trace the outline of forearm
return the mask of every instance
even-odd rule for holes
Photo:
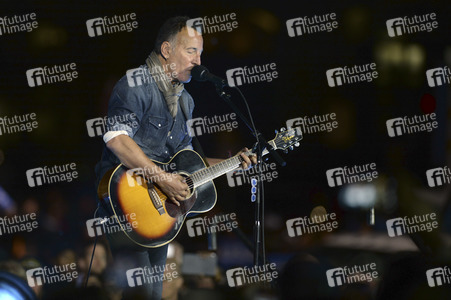
[[[123,165],[124,164],[128,169],[142,168],[147,176],[150,177],[162,175],[165,172],[149,159],[133,139],[126,135],[119,135],[107,142],[106,146],[110,150],[116,155]],[[152,178],[154,180],[156,179]]]
[[[138,168],[142,168],[144,176],[146,177],[154,183],[157,183],[165,195],[174,203],[179,206],[181,205],[178,201],[184,200],[189,193],[189,188],[182,177],[178,174],[172,173],[167,173],[150,160],[136,143],[127,135],[119,135],[107,142],[107,146],[119,159],[125,166],[131,169]]]

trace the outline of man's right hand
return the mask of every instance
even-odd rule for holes
[[[185,182],[183,177],[177,174],[165,172],[157,166],[147,157],[139,146],[127,135],[118,135],[107,142],[107,146],[119,159],[125,166],[131,169],[136,168],[141,168],[144,166],[146,177],[158,185],[167,196],[170,201],[179,206],[181,205],[178,201],[184,200],[189,193],[189,187]]]
[[[154,181],[160,188],[164,192],[168,199],[178,206],[180,206],[179,201],[184,201],[189,194],[189,188],[185,181],[184,177],[180,176],[179,174],[171,173],[164,172],[163,174],[159,174],[158,179]]]

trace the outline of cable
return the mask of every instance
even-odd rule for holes
[[[256,135],[257,135],[257,131],[255,126],[251,112],[246,99],[244,95],[241,91],[237,86],[232,87],[237,90],[242,98],[244,103],[245,103],[247,111],[248,111],[249,117],[252,127],[253,130]],[[257,140],[258,143],[258,136],[256,136]]]
[[[94,230],[95,234],[95,237],[93,249],[89,266],[88,271],[86,278],[85,284],[85,288],[87,288],[88,281],[91,271],[92,264],[95,252],[98,237],[97,232],[97,230]],[[98,203],[98,205],[94,213],[94,218],[95,220],[96,216],[98,210],[100,206],[100,203]]]

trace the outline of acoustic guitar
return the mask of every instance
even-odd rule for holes
[[[167,172],[175,172],[183,176],[190,189],[189,195],[178,206],[170,201],[166,201],[167,197],[157,185],[152,183],[148,176],[144,176],[144,169],[129,169],[122,164],[106,173],[98,186],[98,195],[101,200],[107,202],[111,207],[112,217],[131,241],[143,247],[155,248],[167,244],[177,236],[187,216],[194,213],[203,213],[212,209],[216,203],[217,198],[216,189],[212,180],[239,167],[242,162],[242,157],[237,155],[209,167],[205,163],[197,152],[185,149],[178,152],[167,162],[152,161],[158,166]],[[298,128],[285,130],[283,127],[268,144],[274,149],[280,149],[286,152],[294,146],[299,146],[299,142],[302,138],[302,134]],[[261,154],[265,155],[270,152],[265,148]],[[245,154],[250,155],[256,153],[254,149]]]

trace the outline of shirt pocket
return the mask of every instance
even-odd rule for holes
[[[148,123],[147,136],[155,142],[157,143],[161,143],[162,147],[165,143],[169,129],[170,129],[170,122],[171,121],[166,118],[159,116],[149,116]]]

